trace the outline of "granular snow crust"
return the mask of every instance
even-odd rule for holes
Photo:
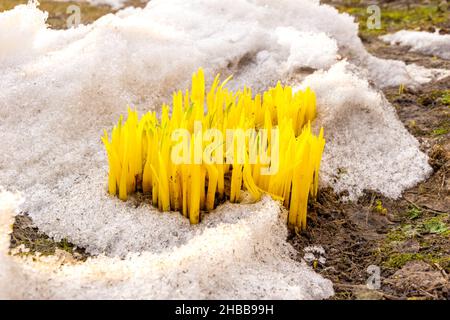
[[[47,15],[30,3],[0,14],[0,127],[0,185],[4,187],[0,204],[3,237],[14,212],[27,212],[39,229],[58,240],[64,238],[98,256],[81,265],[61,266],[56,270],[33,272],[33,263],[20,263],[6,256],[0,257],[0,280],[15,272],[35,286],[26,292],[6,281],[0,282],[0,295],[10,291],[27,298],[95,297],[116,298],[276,298],[284,299],[326,298],[333,294],[331,283],[291,258],[292,248],[286,243],[287,229],[279,204],[267,198],[256,204],[236,205],[225,204],[206,216],[199,226],[191,226],[179,213],[161,213],[136,199],[124,203],[106,194],[107,160],[100,138],[104,129],[109,130],[129,104],[141,111],[157,110],[162,102],[171,102],[171,91],[188,87],[192,72],[203,66],[210,81],[216,73],[235,76],[228,86],[233,89],[249,86],[259,92],[280,81],[300,87],[311,86],[318,98],[318,117],[313,126],[324,127],[327,141],[321,174],[321,186],[332,186],[338,192],[348,190],[350,199],[355,199],[367,188],[395,198],[405,189],[426,178],[431,172],[426,156],[419,151],[417,141],[407,132],[382,94],[368,83],[368,79],[379,86],[404,84],[413,86],[442,76],[448,71],[427,69],[397,61],[378,59],[367,53],[357,35],[357,27],[352,18],[316,1],[178,0],[153,0],[143,9],[128,8],[105,16],[90,25],[64,30],[51,30],[44,25]],[[21,204],[10,208],[17,191],[22,195]],[[7,251],[6,242],[2,244],[2,255]]]

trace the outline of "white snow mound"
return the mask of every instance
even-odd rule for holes
[[[15,281],[4,281],[0,287],[0,297],[7,292],[14,292],[14,298],[36,299],[212,299],[324,299],[334,294],[331,281],[322,278],[303,263],[299,263],[291,258],[294,254],[293,248],[285,241],[287,234],[285,223],[286,216],[280,212],[279,205],[267,196],[257,204],[243,205],[225,205],[220,207],[205,220],[201,227],[188,230],[190,240],[178,246],[169,246],[162,252],[144,252],[140,254],[130,254],[124,259],[101,256],[82,263],[66,263],[58,266],[57,259],[22,263],[19,273],[13,274],[14,270],[3,270],[5,266],[0,264],[1,272],[10,279],[14,276]],[[166,229],[172,229],[172,235],[179,230],[175,227],[183,222],[180,221],[173,226],[166,224]],[[12,214],[0,210],[0,218],[7,218],[11,220]],[[10,239],[2,234],[3,242]],[[4,245],[1,254],[6,254]],[[164,214],[158,218],[164,220]]]
[[[12,227],[14,220],[14,216],[18,213],[17,211],[20,204],[23,200],[20,194],[15,194],[7,191],[0,187],[0,299],[20,299],[20,294],[18,295],[16,291],[16,286],[10,285],[16,281],[17,279],[18,287],[22,288],[22,282],[24,278],[22,272],[21,268],[16,266],[9,255],[10,235],[12,232]]]
[[[112,9],[116,10],[121,8],[124,6],[127,1],[128,0],[86,0],[92,5],[96,5],[94,6],[103,5],[109,5]]]
[[[142,297],[152,297],[158,284],[163,288],[159,297],[171,297],[326,298],[331,294],[329,284],[306,267],[291,260],[285,244],[286,228],[273,201],[265,200],[256,205],[225,206],[208,215],[200,226],[191,226],[178,213],[157,213],[148,203],[122,202],[106,194],[107,159],[100,138],[104,129],[109,130],[130,103],[142,113],[170,101],[172,91],[187,88],[192,73],[202,66],[210,81],[218,71],[225,77],[234,73],[234,80],[228,84],[233,89],[248,86],[261,92],[281,79],[285,84],[309,85],[317,92],[319,117],[316,126],[324,126],[327,142],[323,163],[322,186],[330,185],[337,191],[348,190],[350,198],[355,199],[367,188],[395,198],[406,188],[427,177],[431,170],[415,139],[408,134],[384,97],[368,84],[368,79],[378,85],[419,84],[442,75],[441,71],[408,66],[404,62],[378,59],[367,53],[357,35],[357,27],[352,18],[316,1],[178,0],[153,0],[143,9],[128,8],[105,16],[90,25],[64,30],[51,30],[45,24],[47,15],[30,3],[0,14],[0,100],[0,185],[10,191],[20,191],[25,199],[19,210],[28,213],[40,230],[57,239],[65,238],[93,254],[102,254],[107,257],[93,259],[83,265],[65,269],[51,275],[35,274],[36,290],[27,296],[60,297],[66,290],[74,297],[82,297],[76,283],[92,283],[84,296],[131,297],[142,292]],[[121,293],[107,290],[108,278],[92,277],[93,270],[107,270],[118,268],[117,275],[130,280],[117,282],[116,288],[123,286]],[[218,251],[227,249],[237,254],[220,255]],[[165,258],[175,263],[164,270]],[[297,281],[290,278],[291,274],[306,276]],[[229,247],[222,248],[221,236]],[[183,284],[177,292],[177,279]],[[22,270],[27,278],[31,271]],[[184,276],[185,269],[194,271]]]
[[[336,192],[349,191],[349,199],[353,200],[366,189],[379,192],[394,198],[399,197],[402,191],[413,186],[428,176],[431,170],[427,161],[427,156],[420,151],[418,141],[410,135],[398,118],[395,110],[384,97],[381,93],[370,88],[367,81],[357,76],[351,65],[342,62],[335,65],[327,71],[314,73],[306,78],[301,87],[310,87],[316,92],[320,108],[316,126],[325,128],[326,147],[322,159],[321,174],[323,185],[332,185]]]
[[[450,35],[442,35],[437,31],[433,33],[421,31],[402,30],[395,33],[382,36],[380,38],[384,41],[393,45],[409,46],[411,51],[435,56],[450,60]]]

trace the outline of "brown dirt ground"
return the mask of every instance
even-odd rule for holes
[[[450,137],[449,130],[450,78],[423,86],[418,90],[393,88],[383,90],[386,96],[396,109],[400,119],[408,129],[420,142],[422,150],[429,155],[434,172],[430,178],[404,193],[400,199],[391,200],[369,190],[355,203],[340,202],[340,196],[327,189],[320,191],[317,201],[311,204],[307,231],[300,234],[292,233],[288,240],[298,251],[298,259],[304,256],[304,247],[317,244],[325,249],[326,263],[316,260],[310,263],[321,274],[333,281],[336,293],[332,299],[450,299],[450,221],[449,217],[450,199],[449,189],[450,165]],[[84,260],[88,255],[82,250],[65,241],[56,243],[33,227],[31,219],[25,214],[16,217],[11,238],[11,249],[23,244],[31,250],[26,254],[37,252],[53,254],[56,248],[71,252],[77,259]],[[360,34],[368,50],[377,57],[397,59],[429,67],[450,69],[450,61],[408,52],[408,48],[391,47],[378,40],[379,33],[371,33],[361,27]],[[435,27],[441,27],[446,33],[450,26],[448,19],[434,20],[428,16],[421,19],[420,15],[410,18],[415,29],[431,30]],[[336,0],[328,2],[340,9],[362,18],[367,1],[354,1]],[[41,0],[50,10],[50,24],[56,28],[63,28],[66,17],[60,6],[49,0]],[[407,13],[422,4],[418,2],[404,1],[378,1],[384,10],[403,10]],[[369,276],[367,269],[371,265],[379,266],[381,273],[381,287],[377,290],[369,290],[365,284]],[[86,6],[85,24],[112,10],[105,6],[93,8]],[[405,28],[404,19],[395,20],[397,13],[390,12],[388,26],[381,33]],[[26,0],[5,0],[1,11]],[[434,5],[442,7],[442,2],[426,1],[427,6]],[[141,0],[129,0],[141,5]]]

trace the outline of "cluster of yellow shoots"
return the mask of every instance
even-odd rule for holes
[[[154,112],[149,112],[139,119],[136,111],[128,110],[128,119],[124,122],[122,117],[112,131],[110,140],[106,131],[102,139],[107,151],[109,164],[109,193],[125,201],[129,194],[139,191],[151,194],[153,204],[163,211],[178,210],[194,224],[199,222],[202,210],[210,211],[221,201],[228,199],[232,202],[239,202],[243,188],[256,200],[266,193],[279,200],[288,208],[288,226],[305,229],[308,197],[316,197],[318,186],[318,175],[324,144],[323,129],[317,137],[311,133],[310,121],[314,119],[316,111],[315,93],[308,89],[294,93],[291,87],[278,85],[262,94],[253,95],[249,87],[235,93],[224,87],[231,77],[220,83],[218,74],[209,90],[205,91],[204,73],[201,68],[193,75],[191,91],[174,93],[171,115],[168,105],[163,105],[160,120]]]

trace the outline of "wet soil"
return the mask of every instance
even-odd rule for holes
[[[28,255],[34,255],[38,253],[41,255],[54,255],[57,249],[65,251],[71,254],[76,260],[85,261],[89,256],[83,248],[79,248],[74,245],[65,239],[58,242],[56,242],[43,233],[39,231],[39,229],[33,226],[32,219],[25,213],[16,216],[13,226],[13,231],[11,234],[10,247],[15,254],[23,256]]]

